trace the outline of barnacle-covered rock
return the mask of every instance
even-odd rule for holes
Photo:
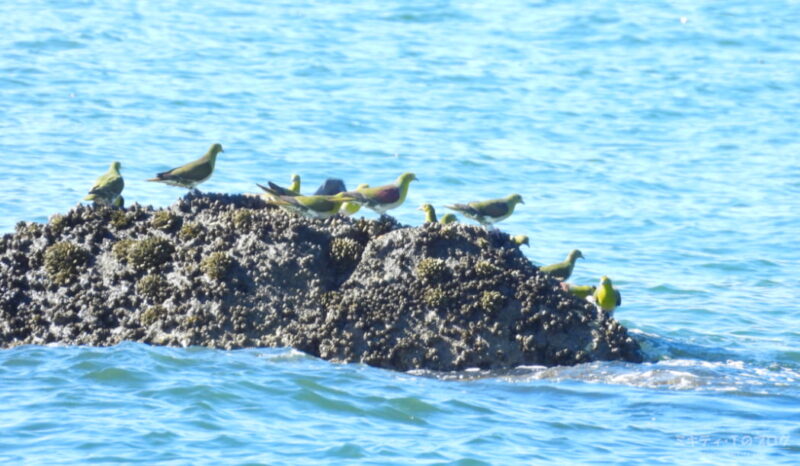
[[[151,222],[152,228],[163,231],[171,231],[177,228],[180,222],[180,218],[168,210],[162,210],[154,213]]]
[[[336,265],[339,269],[350,269],[358,263],[364,248],[360,243],[350,238],[335,238],[331,241],[329,257]]]
[[[169,284],[163,276],[156,274],[149,274],[138,280],[136,284],[136,292],[142,296],[156,300],[164,300],[169,296],[170,290]]]
[[[233,223],[234,227],[238,229],[245,230],[251,227],[254,223],[254,217],[252,209],[236,209],[231,216]]]
[[[197,237],[204,231],[201,225],[195,222],[186,222],[181,228],[178,234],[179,241],[188,242]]]
[[[223,280],[230,269],[233,262],[232,258],[227,253],[221,252],[214,252],[203,259],[200,265],[201,270],[210,278],[213,280],[219,281]]]
[[[128,262],[134,269],[143,271],[160,266],[166,263],[170,260],[175,248],[171,242],[164,238],[156,236],[151,236],[139,241],[131,243],[127,249],[127,258]]]
[[[441,283],[447,278],[448,270],[444,260],[436,258],[425,258],[420,260],[416,268],[416,274],[421,282],[431,284]]]
[[[88,262],[89,254],[85,249],[73,243],[64,241],[56,243],[46,249],[44,256],[44,264],[48,275],[53,282],[60,284],[64,284],[76,278],[80,269]]]
[[[447,371],[470,368],[503,369],[525,364],[572,364],[596,360],[642,361],[639,345],[615,319],[563,291],[558,283],[536,269],[505,234],[463,224],[428,224],[410,229],[385,214],[376,220],[335,217],[324,220],[311,220],[280,211],[256,196],[192,193],[164,211],[133,204],[123,210],[80,205],[64,215],[53,216],[47,225],[21,223],[14,233],[0,237],[0,346],[53,343],[110,345],[129,340],[166,345],[201,345],[225,349],[249,346],[290,346],[313,355],[340,361],[354,361],[397,370],[424,369]]]

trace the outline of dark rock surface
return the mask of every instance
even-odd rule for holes
[[[377,221],[336,217],[322,221],[295,217],[265,204],[257,197],[210,194],[188,195],[164,211],[135,205],[123,210],[79,206],[65,215],[54,216],[47,225],[20,222],[15,233],[0,238],[0,346],[59,343],[108,346],[127,340],[163,345],[200,345],[223,348],[289,346],[326,359],[361,362],[391,369],[457,370],[472,367],[499,369],[525,364],[558,365],[600,360],[642,361],[641,350],[624,327],[589,304],[563,292],[555,281],[538,271],[504,234],[465,224],[404,227],[387,216]]]

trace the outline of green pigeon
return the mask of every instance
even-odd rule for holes
[[[566,291],[577,297],[585,299],[593,294],[597,288],[596,286],[592,285],[575,285],[564,282],[561,282],[561,288]]]
[[[213,172],[217,154],[224,151],[220,143],[214,143],[202,157],[197,160],[171,170],[157,174],[155,178],[149,179],[147,181],[163,182],[170,185],[192,189],[210,178]]]
[[[474,220],[485,226],[498,222],[508,217],[513,213],[515,206],[519,203],[525,203],[519,194],[513,194],[505,198],[483,201],[477,201],[466,204],[457,204],[446,206],[448,208],[461,213],[466,217]]]
[[[83,199],[87,201],[92,201],[97,205],[110,205],[117,206],[121,199],[121,193],[124,188],[124,181],[119,171],[121,167],[121,163],[115,160],[110,166],[107,172],[98,178],[86,197]]]
[[[615,311],[616,307],[621,306],[621,295],[619,291],[614,289],[611,281],[608,276],[601,277],[599,285],[593,293],[593,300],[595,304],[603,310],[609,312]]]
[[[294,196],[273,196],[267,203],[278,206],[289,212],[296,213],[311,218],[326,219],[338,213],[343,203],[353,199],[341,193],[333,196],[326,195]],[[263,189],[268,189],[260,185],[257,185]]]
[[[437,221],[436,213],[434,208],[430,203],[426,203],[417,208],[425,213],[425,223],[436,223]]]
[[[344,215],[349,216],[353,215],[359,211],[361,207],[361,203],[348,201],[343,204],[340,212]],[[357,192],[360,189],[368,188],[370,186],[367,184],[359,184],[356,189]]]
[[[268,187],[262,186],[264,185],[257,184],[260,188],[270,195],[275,197],[286,196],[298,196],[300,193],[300,182],[299,175],[293,175],[292,179],[292,183],[289,188],[285,188],[274,183],[268,180]]]
[[[297,174],[292,174],[291,179],[291,184],[288,190],[298,195],[300,194],[301,184],[301,179],[299,175]]]
[[[529,241],[529,237],[526,235],[515,235],[510,237],[511,242],[519,246],[525,245],[530,246]]]
[[[565,281],[571,276],[575,263],[578,258],[584,258],[580,250],[575,249],[569,253],[565,261],[550,265],[540,267],[539,270],[548,274],[560,281]]]
[[[453,223],[457,221],[457,217],[454,214],[450,213],[446,213],[440,218],[439,222],[446,225],[447,224]]]
[[[371,188],[370,187],[358,188],[353,192],[347,192],[346,194],[353,197],[353,201],[378,213],[383,214],[387,211],[397,207],[405,201],[410,183],[417,179],[414,173],[406,172],[399,176],[394,183],[382,186]]]

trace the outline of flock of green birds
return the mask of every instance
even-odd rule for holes
[[[410,183],[417,179],[414,173],[401,174],[394,183],[376,187],[361,183],[355,190],[347,191],[341,181],[333,179],[330,186],[325,185],[314,195],[300,195],[301,181],[299,175],[293,175],[291,184],[287,189],[269,181],[268,186],[257,185],[263,190],[266,201],[287,211],[311,218],[324,219],[337,214],[353,215],[363,206],[382,215],[405,202]],[[584,258],[580,250],[572,250],[563,262],[540,267],[543,272],[562,282],[563,289],[579,297],[587,299],[604,311],[611,312],[622,303],[619,291],[614,289],[610,279],[606,276],[602,277],[598,286],[589,285],[581,286],[565,282],[571,275],[578,258]],[[192,190],[210,178],[214,170],[217,155],[224,150],[220,144],[215,142],[201,158],[176,168],[160,173],[147,181],[159,182]],[[520,194],[513,194],[504,198],[449,205],[447,207],[487,227],[509,217],[518,203],[524,203]],[[119,207],[125,204],[121,194],[124,188],[124,181],[120,173],[121,164],[115,161],[104,175],[99,177],[84,200],[92,201],[96,204]],[[424,204],[419,208],[425,213],[425,222],[437,223],[436,211],[431,204]],[[529,237],[517,234],[510,239],[517,245],[529,245]],[[458,221],[454,214],[449,213],[437,221],[444,225]]]

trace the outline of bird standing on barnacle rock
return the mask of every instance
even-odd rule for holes
[[[273,194],[271,199],[266,200],[267,203],[278,206],[287,211],[311,218],[324,219],[328,218],[339,212],[343,203],[353,199],[341,193],[333,196],[324,195],[298,196],[276,196]],[[258,185],[258,186],[267,191],[268,188]]]
[[[450,209],[461,213],[466,217],[476,221],[485,226],[489,226],[493,224],[509,217],[514,211],[515,206],[519,203],[525,204],[522,198],[519,194],[513,194],[504,198],[484,201],[477,201],[466,204],[456,204],[445,206]]]
[[[351,196],[354,202],[358,203],[380,214],[384,214],[389,210],[398,207],[405,201],[408,191],[410,183],[417,179],[414,173],[406,172],[399,176],[395,182],[391,184],[375,187],[357,188],[355,191],[347,192],[346,195]]]
[[[613,288],[613,285],[610,278],[606,276],[600,278],[600,282],[592,297],[595,305],[604,311],[609,312],[613,312],[617,307],[621,306],[621,295],[619,291]]]
[[[561,288],[564,290],[577,297],[585,299],[592,295],[596,291],[596,286],[592,285],[575,285],[564,282],[561,282]]]
[[[199,159],[179,167],[157,174],[155,178],[148,179],[147,181],[160,182],[170,185],[186,188],[191,190],[197,188],[195,187],[209,179],[213,173],[217,156],[219,152],[224,152],[221,144],[217,143],[211,145],[208,151]]]
[[[124,181],[119,171],[121,167],[121,163],[115,160],[110,166],[107,172],[98,178],[84,200],[89,201],[93,201],[95,205],[111,205],[117,207],[121,207],[124,203],[121,193],[124,188]]]
[[[291,179],[291,184],[289,188],[288,189],[292,192],[299,195],[300,194],[301,184],[301,179],[299,175],[297,174],[292,174]]]
[[[457,218],[454,214],[450,213],[445,213],[439,220],[440,223],[445,225],[457,222]]]
[[[529,238],[527,235],[515,235],[510,237],[511,242],[520,247],[523,245],[526,245],[530,247]]]
[[[554,278],[560,281],[566,281],[571,275],[578,258],[584,258],[580,250],[575,249],[569,253],[565,261],[545,266],[539,268],[540,271],[548,273]]]
[[[427,203],[421,205],[418,209],[425,213],[425,223],[436,223],[437,219],[435,209],[431,204]]]

